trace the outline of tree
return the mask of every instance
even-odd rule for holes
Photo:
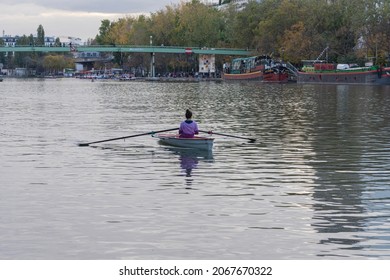
[[[42,65],[46,73],[57,75],[58,73],[63,71],[64,68],[73,68],[74,63],[73,59],[67,58],[62,55],[46,55],[43,60]]]
[[[217,45],[218,43],[220,31],[223,25],[221,23],[221,16],[217,9],[209,7],[201,3],[197,0],[194,0],[190,2],[181,4],[178,9],[178,17],[175,30],[175,43],[182,46],[213,47]]]
[[[242,11],[237,11],[234,5],[229,5],[224,13],[225,19],[225,29],[226,33],[225,40],[228,46],[232,47],[241,48],[254,48],[258,45],[255,39],[255,33],[257,26],[259,22],[263,17],[261,9],[261,4],[255,1],[250,1],[246,7]]]
[[[255,31],[256,47],[260,50],[265,53],[279,55],[278,50],[283,46],[284,42],[283,36],[285,32],[304,18],[305,8],[300,0],[264,0],[259,4],[262,17]]]
[[[14,62],[17,67],[23,67],[27,68],[36,66],[36,61],[32,58],[34,57],[34,53],[30,52],[20,53],[22,52],[16,52],[14,58]],[[26,35],[22,35],[24,36],[19,37],[16,43],[16,46],[26,46],[33,45],[33,34],[28,37]]]
[[[109,41],[108,35],[110,31],[111,24],[110,20],[106,19],[101,21],[101,25],[99,28],[99,33],[100,34],[96,35],[95,41],[96,39],[97,44],[104,45],[111,44],[110,39]]]
[[[282,39],[284,43],[280,47],[279,52],[281,55],[283,60],[289,61],[292,63],[299,64],[303,58],[310,58],[310,55],[312,52],[313,43],[307,35],[307,31],[302,21],[300,21],[292,26],[292,27],[284,32]]]
[[[389,1],[377,0],[371,1],[364,1],[365,7],[365,24],[361,26],[361,33],[362,45],[360,51],[361,55],[365,55],[368,57],[373,57],[381,59],[377,63],[384,63],[385,57],[389,57],[390,51],[390,5]]]
[[[54,46],[57,47],[61,47],[62,44],[61,43],[60,38],[57,37],[55,41],[55,42]]]
[[[256,1],[252,0],[242,9],[237,10],[235,4],[229,4],[226,8],[219,10],[214,7],[205,5],[198,0],[194,0],[176,5],[172,5],[148,16],[122,18],[112,22],[104,20],[96,37],[96,43],[104,45],[113,44],[149,45],[149,36],[153,36],[153,45],[200,47],[223,47],[256,49],[257,53],[281,56],[296,63],[303,59],[316,59],[324,49],[329,45],[329,60],[333,62],[350,61],[375,56],[388,57],[390,50],[390,0],[268,0]],[[131,56],[131,61],[148,61],[148,55],[135,54]],[[127,62],[130,58],[120,54],[121,62]],[[177,56],[164,55],[162,59],[167,60]],[[231,1],[218,1],[223,4]],[[178,65],[175,60],[171,65]],[[163,62],[169,65],[169,60]],[[141,59],[135,59],[138,55]]]
[[[150,35],[152,35],[151,28],[152,23],[151,22],[150,18],[143,15],[142,15],[137,18],[131,20],[131,27],[129,30],[129,43],[135,45],[149,45],[150,43]]]
[[[38,25],[40,26],[37,29],[37,36],[36,40],[35,45],[40,46],[44,46],[45,44],[45,34],[44,29],[42,25]]]
[[[161,10],[151,15],[151,32],[153,35],[153,39],[156,45],[174,45],[175,37],[176,36],[175,32],[177,23],[179,16],[178,11],[171,6],[167,6],[165,10]]]

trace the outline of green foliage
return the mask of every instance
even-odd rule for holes
[[[110,36],[109,35],[111,24],[110,20],[106,19],[101,21],[101,25],[99,29],[99,33],[96,37],[95,39],[97,44],[102,45],[110,44],[108,36]]]
[[[193,0],[168,6],[148,16],[130,16],[113,21],[103,20],[93,43],[101,45],[149,45],[152,37],[152,44],[158,46],[219,47],[256,49],[256,54],[272,54],[297,64],[303,59],[316,59],[325,48],[329,46],[328,57],[331,62],[358,62],[377,57],[380,64],[388,59],[390,51],[390,0],[273,0],[251,1],[242,9],[237,9],[232,1],[219,1],[223,8],[205,5],[203,1]],[[115,65],[122,67],[142,68],[150,62],[150,54],[128,54],[114,53]],[[177,67],[192,67],[197,58],[164,54],[156,58],[157,67],[168,69],[177,69]],[[35,53],[17,53],[15,57],[15,65],[35,67],[42,63]],[[43,44],[44,30],[41,25],[37,28],[38,36],[35,42],[32,35],[23,37],[17,42],[21,45],[33,45]]]
[[[28,68],[29,67],[35,67],[36,65],[35,57],[36,55],[32,52],[20,53],[22,52],[16,52],[13,59],[13,62],[16,66]],[[16,44],[18,46],[34,45],[34,40],[33,35],[28,36],[24,35],[23,36],[19,38]]]
[[[57,37],[54,44],[55,47],[61,47],[62,45],[61,40],[60,42],[60,38]]]
[[[335,62],[349,58],[355,58],[368,57],[376,55],[388,56],[390,51],[390,1],[384,0],[275,0],[250,1],[243,10],[237,10],[233,3],[226,5],[221,9],[206,5],[198,0],[169,6],[153,14],[149,17],[129,17],[112,23],[107,20],[103,21],[95,41],[100,44],[124,43],[133,44],[148,44],[148,36],[153,36],[153,45],[176,45],[194,47],[223,47],[256,49],[258,53],[282,56],[287,60],[297,63],[303,59],[316,59],[325,47],[329,47],[329,59]],[[232,1],[219,1],[219,4],[225,4]]]
[[[175,45],[176,30],[176,26],[179,18],[179,14],[177,10],[170,6],[168,6],[165,11],[161,10],[151,15],[151,32],[155,41],[157,45]]]
[[[45,34],[44,29],[42,25],[38,25],[40,26],[37,29],[37,36],[36,40],[35,45],[40,46],[44,46],[44,42]]]
[[[234,6],[232,5],[224,12],[227,18],[226,25],[230,39],[229,40],[230,45],[237,48],[257,48],[258,43],[255,39],[256,35],[255,35],[257,27],[259,23],[264,17],[264,11],[260,8],[262,8],[257,2],[253,1],[248,3],[244,10],[237,12]]]
[[[45,70],[46,73],[51,74],[57,74],[63,70],[65,68],[73,68],[74,63],[73,59],[71,59],[67,58],[62,55],[46,55],[43,60],[42,62],[42,66]]]

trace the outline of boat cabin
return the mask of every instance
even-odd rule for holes
[[[262,56],[255,56],[244,58],[237,58],[232,60],[230,71],[230,74],[236,74],[249,73],[251,72],[264,70],[265,66],[270,64],[272,60],[269,56],[264,55]]]
[[[320,70],[334,70],[335,68],[335,67],[333,63],[328,63],[324,60],[302,60],[303,68],[302,66],[302,71],[307,72],[312,72]]]

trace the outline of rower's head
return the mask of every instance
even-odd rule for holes
[[[188,109],[187,108],[185,115],[187,119],[191,119],[192,117],[192,112]]]

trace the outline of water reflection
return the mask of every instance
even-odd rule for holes
[[[173,147],[166,146],[165,149],[171,152],[178,157],[180,164],[180,168],[183,173],[185,177],[185,183],[188,189],[190,188],[194,180],[194,174],[193,170],[198,168],[199,162],[214,162],[213,154],[212,150],[203,150],[187,148]]]
[[[365,198],[369,192],[376,191],[381,184],[387,184],[389,180],[378,181],[375,177],[384,172],[384,166],[388,165],[389,150],[385,147],[382,140],[388,138],[389,126],[384,126],[378,111],[384,110],[375,101],[376,107],[370,104],[377,94],[373,92],[363,92],[349,86],[335,86],[334,88],[327,87],[322,89],[329,92],[319,96],[319,103],[327,104],[327,106],[317,106],[315,110],[312,124],[316,129],[311,138],[313,153],[306,157],[316,172],[315,186],[313,196],[314,202],[313,207],[314,211],[312,227],[324,237],[319,240],[319,244],[330,245],[335,245],[338,249],[363,251],[373,247],[366,244],[370,242],[366,232],[368,229],[367,224],[373,224],[372,220],[384,226],[389,222],[369,214],[375,212],[371,207],[367,207],[369,203]],[[324,248],[317,256],[341,256],[333,250]],[[382,242],[381,246],[390,247]],[[378,152],[383,156],[377,156]],[[388,195],[385,200],[389,199]]]
[[[390,147],[390,100],[389,87],[337,86],[287,84],[282,86],[245,83],[127,83],[105,82],[86,83],[80,80],[38,81],[18,81],[2,84],[0,120],[2,127],[0,173],[0,192],[8,199],[0,201],[0,212],[4,213],[0,225],[1,258],[22,259],[131,259],[135,258],[150,259],[236,259],[389,258],[390,246]],[[256,143],[249,145],[230,139],[218,138],[213,154],[191,150],[158,145],[154,137],[139,137],[82,148],[73,143],[104,139],[174,127],[182,117],[183,108],[192,107],[202,128],[256,138]]]

